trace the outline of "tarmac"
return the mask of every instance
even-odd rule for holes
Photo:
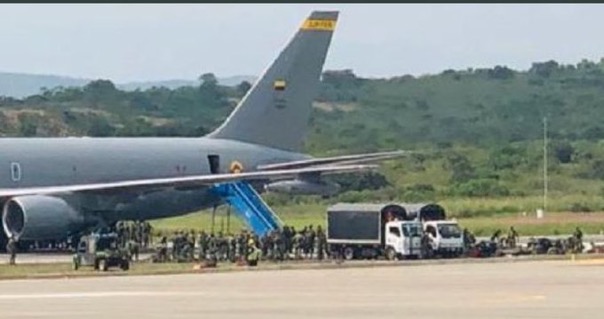
[[[599,318],[604,311],[601,298],[604,294],[604,259],[585,260],[531,261],[503,263],[453,263],[387,267],[235,272],[155,276],[123,276],[74,279],[0,280],[0,318],[130,318],[328,318],[418,318],[422,319],[463,318]]]

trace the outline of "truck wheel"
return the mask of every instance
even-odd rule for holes
[[[99,259],[99,269],[102,271],[107,271],[108,269],[107,263],[105,259],[101,259],[100,261]]]
[[[386,256],[387,260],[397,260],[397,254],[393,247],[388,247],[386,250]]]
[[[354,259],[354,249],[351,247],[346,247],[344,250],[344,257],[346,260],[350,260]]]
[[[129,270],[129,261],[127,260],[125,260],[123,261],[121,266],[122,270],[127,271]]]

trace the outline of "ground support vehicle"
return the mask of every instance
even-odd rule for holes
[[[118,235],[115,233],[93,233],[88,235],[81,237],[77,247],[76,252],[73,257],[73,269],[76,270],[83,266],[92,266],[95,270],[106,271],[111,267],[118,267],[125,271],[129,270],[130,264],[130,256],[126,250],[118,246]]]

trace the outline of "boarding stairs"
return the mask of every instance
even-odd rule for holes
[[[249,183],[241,181],[239,182],[220,183],[213,186],[212,191],[216,194],[221,197],[230,205],[235,208],[235,212],[240,216],[257,235],[262,236],[274,230],[280,229],[283,225],[282,221],[279,218],[271,209]]]

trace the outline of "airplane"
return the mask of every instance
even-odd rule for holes
[[[401,156],[404,152],[398,151],[316,158],[300,152],[308,125],[313,100],[316,95],[324,63],[338,16],[338,11],[313,11],[294,36],[221,125],[208,135],[194,138],[104,138],[81,137],[53,138],[0,138],[1,159],[0,163],[0,204],[2,208],[2,225],[5,235],[20,240],[41,240],[66,238],[67,234],[80,231],[91,225],[110,225],[120,220],[149,220],[188,214],[225,203],[210,189],[218,183],[245,182],[265,185],[265,190],[295,193],[331,193],[337,186],[320,179],[323,175],[366,171],[376,169],[373,163]]]

